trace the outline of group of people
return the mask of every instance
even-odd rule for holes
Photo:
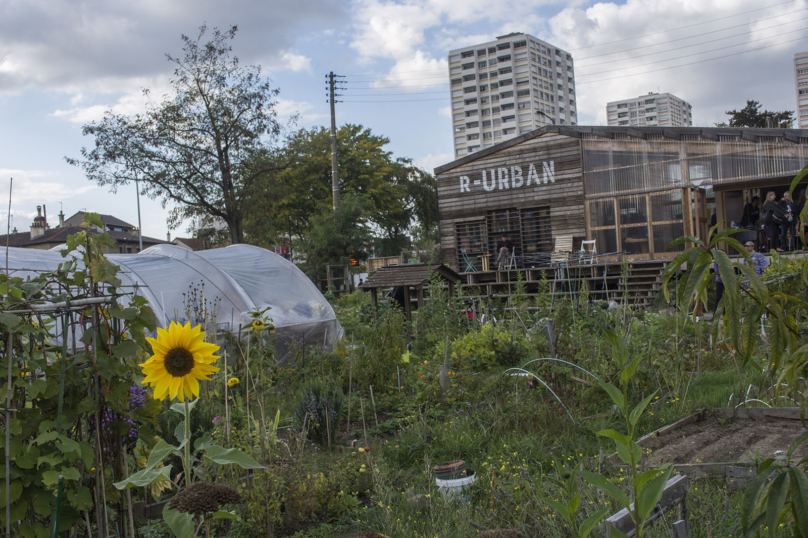
[[[796,203],[791,198],[789,192],[785,192],[778,201],[775,191],[768,192],[765,199],[762,203],[758,196],[754,196],[751,201],[745,205],[740,225],[744,227],[761,225],[765,241],[761,245],[761,250],[767,251],[776,250],[780,252],[787,251],[792,251],[800,248],[800,242],[797,237],[797,226],[799,215],[806,202],[806,193],[804,189]]]

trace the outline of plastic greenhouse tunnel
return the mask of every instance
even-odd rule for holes
[[[264,315],[271,319],[276,329],[276,361],[280,363],[289,361],[291,344],[319,345],[329,349],[343,332],[332,307],[306,275],[289,261],[273,252],[251,245],[239,244],[217,249],[193,251],[174,245],[155,245],[136,254],[108,254],[107,258],[120,267],[119,276],[127,293],[138,293],[147,299],[155,313],[158,327],[165,327],[172,321],[206,324],[204,319],[188,319],[188,295],[195,295],[197,302],[207,302],[205,310],[219,330],[236,332],[252,323],[251,312],[271,307]],[[46,250],[15,248],[8,248],[8,265],[11,275],[25,278],[43,272],[56,270],[65,260],[59,251],[62,247]]]

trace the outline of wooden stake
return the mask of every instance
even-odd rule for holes
[[[347,432],[351,432],[351,409],[352,387],[352,370],[353,364],[354,342],[354,336],[352,333],[351,344],[351,351],[349,367],[349,393],[348,402],[347,425]]]
[[[376,425],[377,427],[379,424],[378,418],[375,405],[375,401],[373,391],[372,385],[369,385],[372,404],[373,408]]]
[[[363,429],[365,442],[365,446],[369,446],[368,444],[368,440],[366,426],[364,410],[363,404],[363,400],[360,396],[360,402],[362,417]]]
[[[229,444],[230,424],[230,420],[228,396],[228,385],[227,362],[227,351],[225,348],[223,351],[224,367],[224,374],[225,410],[226,413],[225,418],[225,428],[226,438]]]
[[[126,495],[127,511],[129,523],[129,529],[131,538],[136,538],[137,536],[135,531],[132,505],[131,488],[126,488]],[[128,458],[128,447],[123,446],[124,464],[124,475],[125,479],[129,479]]]

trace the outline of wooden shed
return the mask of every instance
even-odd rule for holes
[[[516,269],[539,267],[562,240],[576,252],[584,241],[594,241],[598,254],[612,253],[628,260],[668,259],[686,246],[665,250],[672,241],[684,235],[706,237],[711,212],[725,228],[732,222],[740,223],[746,203],[772,189],[780,197],[796,174],[808,163],[808,130],[788,129],[546,126],[500,143],[494,144],[435,169],[437,180],[442,260],[463,273],[475,273],[494,266],[497,241],[504,235],[514,245]]]
[[[406,319],[411,321],[411,287],[417,296],[417,304],[420,309],[424,303],[424,287],[433,273],[448,283],[450,296],[454,294],[454,286],[462,278],[459,274],[447,266],[438,264],[434,265],[422,264],[407,264],[402,265],[382,267],[358,287],[364,290],[370,290],[374,302],[374,306],[378,311],[378,290],[382,289],[402,287],[404,294],[404,308]]]

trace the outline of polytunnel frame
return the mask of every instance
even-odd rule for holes
[[[191,257],[206,269],[211,269],[223,278],[234,290],[237,294],[239,299],[244,303],[245,311],[255,310],[256,306],[242,286],[228,273],[195,252],[175,245],[156,245],[139,252],[137,256],[148,256],[168,258],[182,264],[215,286],[219,293],[230,301],[235,307],[239,307],[234,301],[234,297],[226,292],[216,280],[193,265],[185,261]],[[158,299],[146,281],[131,265],[126,262],[125,255],[109,255],[110,260],[124,266],[143,283],[151,295],[155,299],[154,304],[159,304],[162,312],[162,326],[167,328],[169,321],[162,298]],[[169,252],[182,253],[184,257],[169,255],[163,252],[166,248]]]

